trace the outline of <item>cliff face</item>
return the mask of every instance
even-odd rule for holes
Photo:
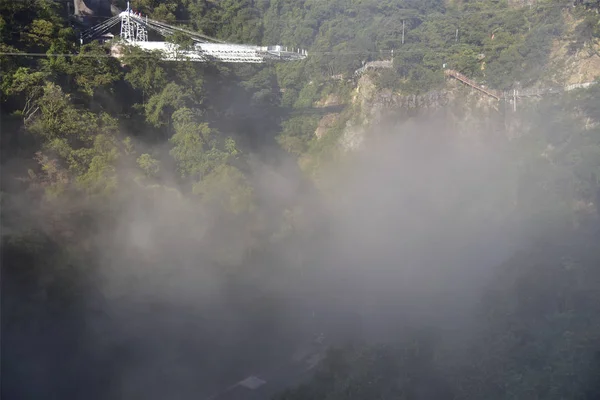
[[[352,106],[356,111],[353,117],[347,124],[341,139],[341,145],[346,150],[355,150],[360,146],[369,127],[385,124],[395,121],[407,120],[411,118],[426,115],[433,115],[442,110],[448,105],[451,94],[447,91],[434,91],[421,95],[404,95],[385,88],[378,89],[369,75],[363,75],[358,81],[352,96]]]
[[[558,83],[564,85],[569,85],[589,82],[600,76],[600,42],[596,40],[582,39],[578,27],[582,20],[574,18],[570,13],[565,12],[563,15],[565,20],[566,31],[561,39],[554,41],[552,51],[549,58],[547,80],[552,83]]]
[[[346,98],[352,111],[345,114],[329,115],[320,122],[316,135],[319,139],[328,135],[328,130],[335,118],[348,120],[338,142],[344,150],[352,150],[359,147],[372,127],[390,122],[403,122],[419,116],[431,117],[442,113],[446,121],[456,127],[455,132],[477,139],[499,133],[505,138],[512,139],[528,129],[528,118],[519,117],[519,112],[515,112],[513,102],[493,99],[453,79],[448,79],[443,90],[435,91],[420,95],[410,95],[394,92],[387,88],[377,88],[372,71],[363,75],[356,83],[351,98]],[[592,82],[600,76],[600,41],[581,34],[584,17],[565,9],[563,16],[565,29],[560,38],[555,39],[545,67],[545,73],[532,87],[536,89],[558,88],[579,84]],[[519,111],[535,104],[539,97],[520,97],[516,104]],[[536,0],[511,0],[510,5],[516,7],[534,5]],[[448,0],[448,3],[459,3],[463,0]]]
[[[499,218],[519,212],[534,212],[536,218],[546,212],[550,215],[568,215],[574,226],[583,226],[586,221],[598,221],[597,201],[592,198],[599,189],[579,175],[597,177],[597,172],[589,173],[598,160],[590,155],[599,150],[592,137],[597,134],[598,120],[597,115],[591,117],[581,110],[581,99],[596,99],[590,94],[545,92],[550,101],[540,102],[540,96],[520,97],[515,105],[511,99],[495,99],[448,76],[443,89],[419,95],[410,95],[378,86],[377,72],[368,72],[355,82],[351,94],[335,100],[335,104],[346,104],[345,110],[324,116],[315,133],[317,146],[321,145],[327,150],[304,155],[301,165],[322,165],[326,162],[347,159],[339,156],[356,151],[372,138],[377,142],[378,134],[388,132],[410,131],[416,134],[425,126],[433,126],[419,122],[435,120],[434,133],[449,139],[446,143],[459,146],[477,157],[486,157],[497,150],[507,161],[507,177],[498,180],[498,185],[507,184],[500,197],[489,201],[491,213],[501,210]],[[573,50],[572,35],[568,34],[555,43],[546,65],[546,74],[536,83],[535,88],[562,87],[591,81],[600,78],[600,52],[593,48],[593,43]],[[328,182],[317,173],[317,180]],[[568,190],[564,188],[566,181],[571,182]],[[324,98],[320,103],[327,104],[332,103]],[[529,182],[524,187],[519,178]],[[522,165],[528,165],[525,172],[521,171]]]
[[[358,81],[351,100],[351,106],[354,111],[351,118],[347,121],[344,131],[340,138],[340,144],[343,150],[349,151],[358,149],[371,129],[380,126],[407,122],[416,118],[442,118],[452,127],[455,132],[475,138],[480,138],[499,132],[505,128],[505,109],[498,101],[465,87],[454,81],[448,81],[446,86],[443,90],[433,91],[420,95],[410,95],[394,92],[389,89],[377,89],[370,75],[364,75]],[[327,116],[318,127],[318,137],[323,137],[325,123],[331,120],[331,116]]]
[[[528,120],[519,116],[515,111],[512,101],[496,100],[451,78],[447,80],[444,89],[420,95],[410,95],[394,92],[388,88],[377,88],[372,75],[365,74],[356,83],[349,104],[352,111],[339,141],[343,151],[358,149],[371,128],[383,124],[404,122],[419,117],[434,117],[442,115],[445,120],[455,128],[453,130],[463,136],[468,136],[473,140],[484,140],[491,136],[500,134],[509,139],[517,137],[527,129]],[[600,76],[600,49],[583,48],[578,51],[569,50],[569,39],[556,41],[547,66],[547,75],[543,81],[538,82],[537,87],[560,87],[593,81]],[[315,134],[320,139],[328,134],[328,130],[342,114],[329,114],[322,119]],[[539,97],[527,97],[517,100],[517,109],[534,105]]]
[[[108,17],[116,15],[121,11],[113,4],[112,0],[73,0],[74,4],[74,15],[78,17],[82,18],[90,16],[99,16]]]

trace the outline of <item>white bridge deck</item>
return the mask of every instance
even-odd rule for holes
[[[111,54],[118,58],[122,56],[122,46],[134,46],[146,51],[161,51],[163,60],[176,61],[218,62],[235,63],[262,63],[272,61],[295,61],[304,59],[309,55],[304,49],[289,49],[283,46],[262,46],[227,43],[200,33],[191,31],[181,27],[174,26],[147,18],[138,13],[131,10],[128,3],[127,10],[114,17],[95,26],[84,32],[81,37],[81,44],[85,40],[90,40],[107,32],[120,21],[121,25],[120,34],[120,42],[115,44],[111,50]],[[191,48],[184,49],[174,43],[161,41],[148,41],[148,30],[152,30],[164,37],[168,37],[178,33],[188,37],[193,43]]]
[[[192,61],[205,62],[212,61],[236,63],[263,63],[269,60],[300,60],[306,57],[306,52],[299,52],[285,51],[285,48],[280,46],[259,46],[232,44],[212,43],[194,43],[192,50],[180,50],[178,46],[172,43],[167,42],[149,41],[126,41],[125,44],[134,46],[146,51],[161,51],[163,55],[163,60],[182,61]]]

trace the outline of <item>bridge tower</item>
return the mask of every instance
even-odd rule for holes
[[[135,23],[136,31],[136,35],[135,40],[144,42],[148,41],[148,33],[145,25],[137,22]]]
[[[131,41],[135,40],[135,28],[132,20],[129,14],[129,9],[127,13],[122,14],[121,21],[120,38],[125,41]]]
[[[137,41],[145,42],[148,41],[148,34],[146,26],[142,23],[140,23],[137,19],[142,19],[141,15],[131,15],[133,14],[128,1],[127,6],[127,10],[121,14],[121,30],[120,35],[121,39],[128,42]]]

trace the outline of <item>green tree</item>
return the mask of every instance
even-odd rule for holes
[[[116,163],[120,153],[116,135],[117,130],[116,121],[106,114],[97,115],[76,108],[71,104],[69,95],[64,94],[57,85],[48,82],[44,88],[44,93],[36,102],[39,111],[28,123],[28,129],[40,138],[43,144],[43,150],[37,157],[43,174],[58,185],[59,191],[54,194],[64,191],[67,182],[75,182],[78,188],[92,194],[106,194],[116,190]],[[49,185],[53,191],[55,185]]]
[[[100,88],[109,93],[113,92],[112,85],[122,78],[118,62],[116,59],[108,57],[106,49],[97,44],[85,44],[80,50],[79,54],[75,57],[73,57],[69,73],[75,77],[75,81],[84,93],[92,97],[95,91]]]
[[[125,53],[124,58],[124,62],[127,66],[127,71],[125,75],[125,80],[131,84],[134,89],[141,89],[146,96],[150,96],[157,93],[167,85],[167,74],[160,61],[161,56],[159,52],[149,53],[145,53],[141,50],[134,47],[129,47]]]
[[[232,139],[228,139],[224,143],[220,143],[219,137],[215,131],[209,127],[207,123],[198,122],[198,117],[193,111],[187,108],[181,108],[173,114],[173,120],[175,133],[169,141],[174,145],[170,152],[176,162],[181,175],[185,178],[190,177],[196,180],[203,179],[204,176],[217,167],[226,163],[233,156],[237,155],[237,150]]]
[[[170,82],[163,88],[161,92],[154,95],[149,99],[145,106],[146,117],[147,121],[156,127],[166,126],[170,123],[169,118],[176,110],[179,110],[187,106],[191,100],[189,90],[184,89],[184,87],[172,82]]]
[[[6,80],[3,83],[3,94],[6,96],[19,96],[19,106],[23,108],[17,113],[22,116],[25,124],[39,109],[38,101],[44,92],[43,82],[47,79],[48,74],[42,71],[32,72],[30,68],[24,67],[20,67],[12,74],[5,76]]]
[[[204,203],[208,205],[217,206],[222,210],[228,213],[235,215],[252,212],[255,209],[253,189],[241,171],[237,168],[231,165],[221,164],[204,177],[201,181],[195,184],[193,189],[194,193],[200,195]]]
[[[153,158],[150,154],[144,153],[138,157],[136,161],[138,165],[143,171],[146,177],[155,177],[158,173],[160,169],[160,165],[159,161]]]

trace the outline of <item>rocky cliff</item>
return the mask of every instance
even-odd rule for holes
[[[116,6],[112,0],[73,0],[74,6],[74,14],[76,17],[83,18],[92,16],[96,16],[107,17],[117,15],[120,11]]]
[[[406,121],[419,116],[432,117],[443,114],[447,121],[455,126],[457,132],[476,138],[500,133],[510,139],[518,136],[520,131],[526,129],[527,121],[518,117],[513,102],[504,100],[498,101],[451,78],[446,79],[445,88],[420,95],[411,95],[377,87],[376,80],[377,70],[363,75],[356,81],[351,98],[347,103],[352,112],[328,114],[322,118],[315,133],[316,137],[320,140],[327,135],[330,128],[337,127],[341,119],[346,118],[343,134],[339,135],[339,143],[344,151],[358,149],[371,128],[378,125]],[[600,76],[600,45],[587,44],[577,50],[573,50],[573,39],[577,22],[572,16],[566,15],[568,28],[563,38],[554,42],[552,53],[548,56],[547,72],[543,80],[536,83],[536,88],[559,87],[593,81]],[[534,104],[541,97],[528,97],[517,100],[518,108]],[[320,101],[331,103],[331,97]],[[344,103],[339,99],[334,99],[336,104]]]

